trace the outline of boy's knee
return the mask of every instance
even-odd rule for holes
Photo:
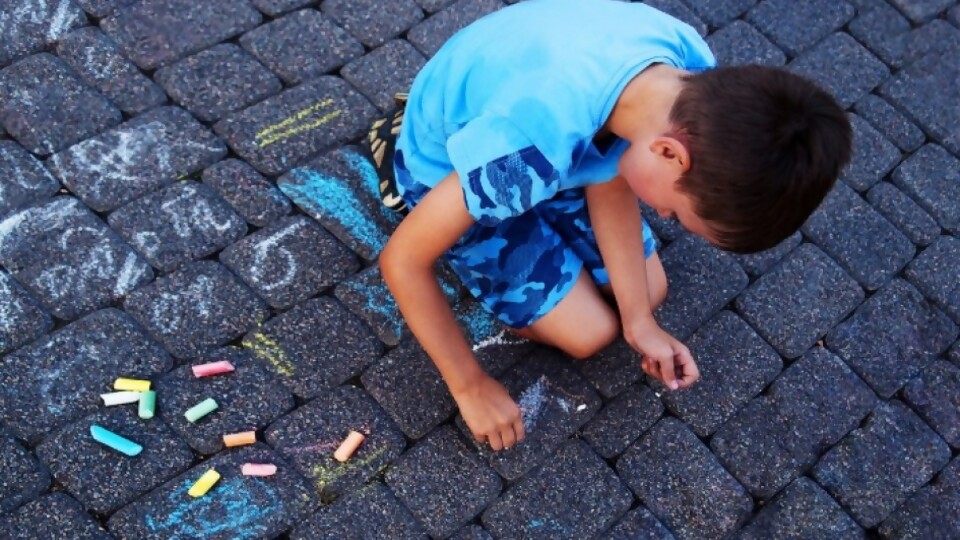
[[[589,329],[571,338],[562,348],[568,355],[578,360],[584,360],[597,354],[616,340],[620,333],[619,319],[612,313],[592,323]]]

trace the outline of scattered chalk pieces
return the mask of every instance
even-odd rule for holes
[[[126,455],[132,457],[137,455],[143,450],[142,446],[113,432],[95,424],[90,426],[90,432],[94,440]]]
[[[138,408],[138,414],[141,419],[149,419],[153,418],[155,412],[156,396],[156,392],[151,390],[141,393]]]
[[[256,442],[256,431],[247,431],[245,432],[241,432],[223,435],[223,440],[226,447],[233,447],[252,444]]]
[[[208,398],[195,405],[186,411],[184,415],[189,422],[194,423],[200,419],[218,408],[216,401],[212,398]]]
[[[211,468],[200,477],[188,491],[189,495],[195,498],[203,496],[218,482],[221,476],[216,470]]]
[[[244,476],[271,476],[275,474],[277,469],[276,465],[272,464],[262,464],[246,463],[241,466],[241,471]]]
[[[576,410],[579,412],[584,410],[588,407],[587,406],[586,404],[582,404],[578,406]]]
[[[114,385],[114,390],[144,392],[150,390],[151,381],[147,380],[124,378],[116,378]]]
[[[365,438],[363,434],[351,430],[346,438],[337,449],[334,454],[335,459],[340,462],[345,462],[350,458]]]
[[[206,377],[235,371],[234,366],[228,361],[224,360],[198,365],[192,366],[192,370],[195,377]]]
[[[129,391],[121,391],[117,392],[113,392],[104,394],[100,394],[105,406],[113,406],[138,402],[141,396],[141,392]]]

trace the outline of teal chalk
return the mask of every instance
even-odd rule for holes
[[[218,405],[213,398],[208,398],[192,407],[185,412],[185,416],[188,421],[192,423],[196,422],[201,418],[217,409]]]
[[[152,390],[141,393],[140,399],[139,401],[138,412],[140,419],[150,419],[154,416],[156,399],[156,392]]]
[[[128,456],[136,456],[143,450],[142,446],[100,426],[93,424],[90,428],[91,435],[96,441],[124,454]]]

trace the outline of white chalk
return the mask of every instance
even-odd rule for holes
[[[587,406],[586,404],[582,404],[578,406],[576,410],[579,412],[584,410],[588,407]]]
[[[113,406],[134,403],[139,402],[142,392],[132,391],[120,391],[102,394],[101,395],[105,406]]]

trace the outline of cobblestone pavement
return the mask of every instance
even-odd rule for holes
[[[374,262],[398,220],[375,201],[376,178],[356,149],[366,129],[448,37],[471,21],[506,5],[497,0],[0,0],[0,512],[0,538],[332,538],[957,539],[960,535],[960,9],[957,0],[649,0],[705,34],[722,63],[781,65],[817,80],[846,106],[855,130],[855,158],[830,196],[799,232],[769,252],[745,257],[720,252],[652,214],[672,289],[657,315],[663,326],[685,340],[699,360],[703,379],[690,390],[673,394],[642,373],[637,358],[622,340],[586,362],[511,339],[442,271],[446,292],[482,363],[524,406],[529,439],[497,455],[473,444],[438,373],[401,320]],[[141,420],[134,405],[105,408],[98,397],[120,376],[150,379],[157,394],[156,418]],[[106,427],[144,447],[131,458],[93,442],[92,425]],[[356,455],[341,465],[331,454],[351,429],[367,435]],[[229,359],[237,371],[211,378],[194,378],[190,365]],[[208,494],[194,500],[185,491],[210,467],[223,476]],[[224,449],[222,434],[256,429],[256,444]],[[208,397],[220,408],[193,424],[182,413]],[[273,477],[241,476],[241,464],[276,463]]]

